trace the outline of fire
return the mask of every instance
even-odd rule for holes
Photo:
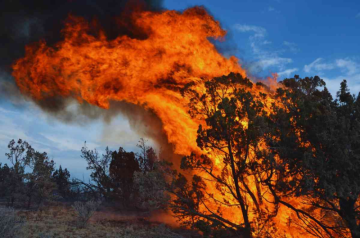
[[[166,11],[162,13],[146,12],[136,12],[133,17],[136,25],[148,33],[148,38],[143,40],[133,39],[126,36],[121,36],[109,42],[101,31],[97,37],[89,34],[90,25],[80,18],[70,17],[63,31],[65,39],[54,47],[50,47],[43,42],[26,47],[26,56],[15,63],[13,75],[21,91],[37,100],[45,100],[49,97],[59,96],[76,98],[79,102],[85,101],[103,108],[109,108],[109,101],[124,101],[141,105],[154,111],[164,124],[164,130],[170,143],[175,144],[175,153],[186,154],[196,149],[196,132],[198,123],[191,120],[187,112],[186,103],[180,94],[171,90],[172,86],[180,86],[192,82],[197,82],[233,72],[240,73],[245,76],[245,72],[239,65],[235,56],[228,59],[222,56],[208,38],[222,39],[226,32],[220,28],[220,24],[216,21],[201,8],[191,8],[181,13],[174,11]]]
[[[120,36],[113,40],[108,40],[105,34],[101,31],[90,35],[91,25],[81,18],[70,16],[63,30],[64,39],[53,46],[49,46],[43,41],[26,47],[26,53],[24,57],[16,61],[13,66],[13,75],[21,92],[37,100],[44,100],[55,97],[72,98],[78,100],[80,104],[85,101],[102,108],[109,109],[111,101],[124,101],[142,106],[153,111],[163,123],[163,129],[170,143],[174,145],[174,153],[182,155],[188,155],[192,152],[202,153],[196,144],[198,125],[203,122],[191,118],[188,112],[188,98],[184,98],[178,89],[188,83],[194,83],[202,91],[201,84],[205,80],[231,73],[238,73],[245,77],[246,73],[235,57],[226,58],[219,53],[209,39],[222,40],[226,33],[221,27],[219,23],[202,8],[196,7],[185,10],[182,14],[175,11],[152,12],[144,11],[134,12],[132,17],[135,25],[147,34],[146,39],[134,39],[127,36]],[[296,217],[285,208],[280,210],[276,222],[279,228],[286,232],[289,217]],[[241,224],[239,212],[231,208],[224,210],[224,215],[230,220]],[[221,167],[221,161],[215,157],[215,164]],[[252,183],[255,191],[256,183]],[[292,232],[295,238],[296,232]]]

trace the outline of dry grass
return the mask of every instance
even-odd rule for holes
[[[0,208],[0,231],[1,237],[5,238],[9,238],[16,237],[19,231],[22,228],[23,222],[16,214],[15,210],[11,208],[1,207]]]
[[[129,238],[171,238],[190,237],[178,234],[163,224],[151,222],[143,218],[133,216],[118,218],[114,216],[107,216],[105,212],[96,212],[93,217],[89,220],[89,225],[84,228],[79,229],[77,225],[77,214],[70,206],[53,206],[39,211],[19,211],[18,215],[26,221],[20,232],[20,237],[48,238],[52,237],[67,238],[80,237],[93,238],[103,237],[116,238],[120,237]]]

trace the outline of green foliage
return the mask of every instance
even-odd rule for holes
[[[52,179],[55,184],[57,185],[57,189],[56,189],[59,196],[63,199],[68,199],[74,197],[75,194],[74,193],[71,188],[70,173],[66,168],[63,171],[61,164],[59,168],[60,169],[55,170],[52,175]]]
[[[90,188],[96,193],[100,193],[102,197],[109,201],[114,201],[121,202],[124,207],[137,207],[148,210],[165,208],[170,196],[165,194],[165,188],[164,171],[160,168],[162,163],[159,163],[154,149],[146,145],[146,140],[140,139],[138,146],[141,150],[139,154],[132,152],[128,152],[120,147],[118,151],[112,151],[106,148],[105,153],[101,158],[96,150],[90,150],[85,147],[82,148],[82,156],[88,163],[87,169],[92,170],[91,177],[92,183],[84,185]]]
[[[282,196],[293,195],[307,198],[312,206],[323,211],[329,219],[320,218],[326,230],[340,233],[344,227],[337,224],[343,224],[350,229],[354,238],[360,236],[360,229],[356,221],[360,219],[355,203],[359,199],[360,189],[360,106],[360,98],[350,94],[345,79],[341,84],[335,101],[326,88],[323,80],[316,76],[312,78],[300,78],[296,76],[290,79],[286,79],[281,83],[286,87],[278,89],[277,98],[283,103],[278,107],[274,106],[274,112],[270,117],[274,125],[273,137],[269,138],[268,142],[271,147],[271,153],[278,155],[280,159],[276,164],[278,184],[274,187]]]
[[[8,200],[9,205],[13,206],[15,202],[22,204],[29,208],[35,203],[38,207],[39,206],[53,198],[53,192],[56,186],[51,179],[52,173],[54,169],[54,161],[50,160],[45,152],[43,153],[36,151],[25,141],[19,139],[17,143],[13,140],[8,143],[9,153],[5,154],[13,166],[11,168],[5,165],[0,169],[0,187],[3,187],[2,196]]]

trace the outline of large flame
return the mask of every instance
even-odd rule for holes
[[[21,91],[38,100],[46,100],[46,98],[55,96],[72,97],[107,109],[111,100],[128,102],[142,105],[153,110],[164,124],[164,130],[170,143],[175,144],[175,153],[182,154],[187,154],[196,149],[196,132],[198,124],[191,119],[187,112],[186,103],[180,94],[171,90],[171,86],[180,86],[190,82],[197,82],[202,80],[235,72],[240,73],[245,76],[245,72],[239,65],[235,56],[228,59],[222,56],[208,38],[221,39],[225,34],[218,23],[201,8],[191,8],[181,14],[175,11],[167,11],[162,13],[146,12],[140,12],[134,13],[134,20],[136,25],[148,33],[148,38],[140,40],[122,36],[110,41],[100,32],[98,38],[87,33],[90,26],[83,19],[71,17],[63,31],[66,38],[54,47],[48,47],[44,41],[26,48],[26,57],[15,62],[13,75]]]
[[[63,31],[64,40],[53,46],[48,46],[44,41],[26,47],[26,54],[24,58],[18,60],[13,66],[13,74],[22,93],[40,101],[55,97],[73,98],[81,102],[85,101],[91,104],[108,109],[111,101],[124,101],[142,106],[153,111],[163,123],[163,129],[170,143],[174,145],[175,154],[188,155],[192,152],[200,152],[196,144],[197,130],[200,121],[191,118],[188,112],[188,99],[183,97],[177,88],[191,82],[200,86],[204,80],[228,74],[232,72],[246,76],[246,72],[241,67],[235,57],[226,58],[219,53],[210,39],[222,40],[226,33],[214,19],[203,8],[195,7],[181,13],[174,11],[153,12],[141,11],[133,13],[133,19],[136,26],[146,33],[147,37],[143,39],[133,39],[126,36],[120,36],[113,40],[109,40],[101,31],[96,34],[89,34],[91,26],[81,18],[70,16]],[[297,237],[297,231],[291,231],[286,225],[294,216],[289,210],[282,208],[279,212],[279,216],[275,219],[278,227],[286,233],[291,233],[293,237]],[[240,211],[232,209],[224,210],[226,218],[235,222],[241,223]],[[214,161],[220,167],[222,162]]]

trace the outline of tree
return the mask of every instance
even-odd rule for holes
[[[25,174],[25,194],[27,198],[27,207],[30,208],[32,202],[37,202],[38,206],[49,200],[53,198],[53,192],[56,188],[56,184],[52,180],[52,174],[55,165],[54,161],[49,159],[46,152],[42,153],[35,151],[29,157],[29,166],[33,172]]]
[[[145,173],[150,171],[154,169],[154,165],[157,160],[158,160],[155,150],[151,147],[146,145],[147,142],[148,141],[143,138],[140,138],[139,143],[138,141],[137,147],[140,148],[140,153],[138,156],[139,165],[141,170]]]
[[[14,206],[14,201],[25,203],[28,208],[35,202],[39,205],[47,201],[52,198],[53,190],[55,189],[55,185],[51,180],[52,173],[54,169],[54,161],[49,159],[46,153],[41,153],[35,150],[25,141],[20,139],[16,142],[13,140],[10,141],[8,147],[10,151],[6,155],[13,167],[4,166],[1,170],[1,177],[2,185],[5,189],[3,195],[9,199],[9,205]]]
[[[99,191],[104,198],[108,200],[116,200],[121,201],[129,205],[131,196],[133,191],[133,177],[135,171],[140,171],[139,163],[134,152],[126,152],[121,146],[118,151],[112,151],[107,147],[101,158],[96,150],[89,150],[86,146],[82,148],[82,156],[88,163],[87,169],[92,170],[91,177],[93,184],[84,184],[95,191]]]
[[[118,151],[112,152],[112,159],[110,165],[110,176],[114,184],[115,191],[122,199],[125,204],[131,204],[130,198],[133,192],[133,183],[134,173],[140,170],[139,163],[135,155],[135,153],[131,152],[126,152],[121,146]]]
[[[52,175],[52,179],[57,186],[57,191],[60,196],[65,199],[68,199],[73,196],[73,192],[71,189],[72,183],[70,180],[70,172],[65,168],[63,171],[61,164],[59,168],[60,169],[55,170]]]
[[[10,183],[9,179],[11,175],[12,172],[10,167],[6,164],[2,165],[0,162],[0,197],[6,197],[9,193],[9,183]]]
[[[28,164],[30,159],[31,154],[34,153],[33,148],[25,141],[19,139],[18,141],[12,140],[8,143],[9,153],[5,154],[7,158],[13,166],[10,170],[9,176],[6,180],[6,186],[8,187],[7,191],[6,196],[9,200],[9,205],[14,206],[16,199],[22,199],[24,190],[24,184],[23,182],[25,174],[25,168]]]
[[[154,163],[152,170],[145,173],[142,171],[134,171],[134,189],[136,190],[138,206],[143,209],[150,210],[167,209],[170,198],[169,194],[167,192],[167,187],[168,175],[171,174],[170,165],[167,161],[158,161]]]
[[[109,166],[110,168],[110,163],[112,159],[112,151],[107,147],[104,155],[103,153],[102,158],[100,158],[97,150],[90,150],[85,146],[81,150],[82,155],[80,156],[87,161],[88,165],[89,166],[85,169],[92,170],[90,176],[93,183],[89,184],[81,183],[91,189],[96,196],[96,192],[98,192],[106,199],[110,199],[112,195],[111,194],[114,186],[110,177]]]
[[[181,168],[196,171],[196,175],[190,178],[179,173],[174,173],[174,179],[170,186],[170,191],[175,197],[170,206],[175,214],[181,219],[188,223],[202,227],[207,224],[216,230],[230,230],[234,233],[246,237],[251,237],[256,225],[262,226],[261,230],[266,231],[262,228],[267,225],[275,211],[271,211],[271,207],[267,207],[263,201],[263,192],[260,186],[260,177],[266,176],[266,171],[262,170],[258,154],[262,154],[263,148],[262,138],[267,131],[266,118],[266,108],[267,96],[263,85],[251,83],[249,79],[243,77],[239,74],[232,73],[227,76],[218,77],[204,83],[205,92],[199,92],[191,85],[186,86],[183,93],[190,98],[190,115],[205,122],[199,125],[197,140],[198,147],[202,150],[202,154],[194,154],[184,157],[181,163]],[[240,222],[235,222],[234,216],[239,215]]]
[[[281,107],[275,107],[271,119],[277,129],[274,133],[274,137],[268,139],[272,153],[277,155],[279,159],[274,164],[281,175],[277,176],[277,185],[268,183],[274,194],[282,194],[276,198],[280,201],[287,196],[301,197],[304,206],[308,208],[308,213],[301,213],[314,224],[324,230],[329,237],[335,234],[344,235],[345,229],[349,229],[352,237],[360,237],[360,227],[357,223],[360,212],[356,204],[359,199],[360,187],[360,98],[350,94],[345,79],[341,84],[340,90],[335,101],[325,86],[325,82],[318,77],[300,79],[297,75],[290,79],[286,79],[281,83],[285,86],[277,90],[277,98],[282,102]],[[312,230],[320,237],[321,232]]]

